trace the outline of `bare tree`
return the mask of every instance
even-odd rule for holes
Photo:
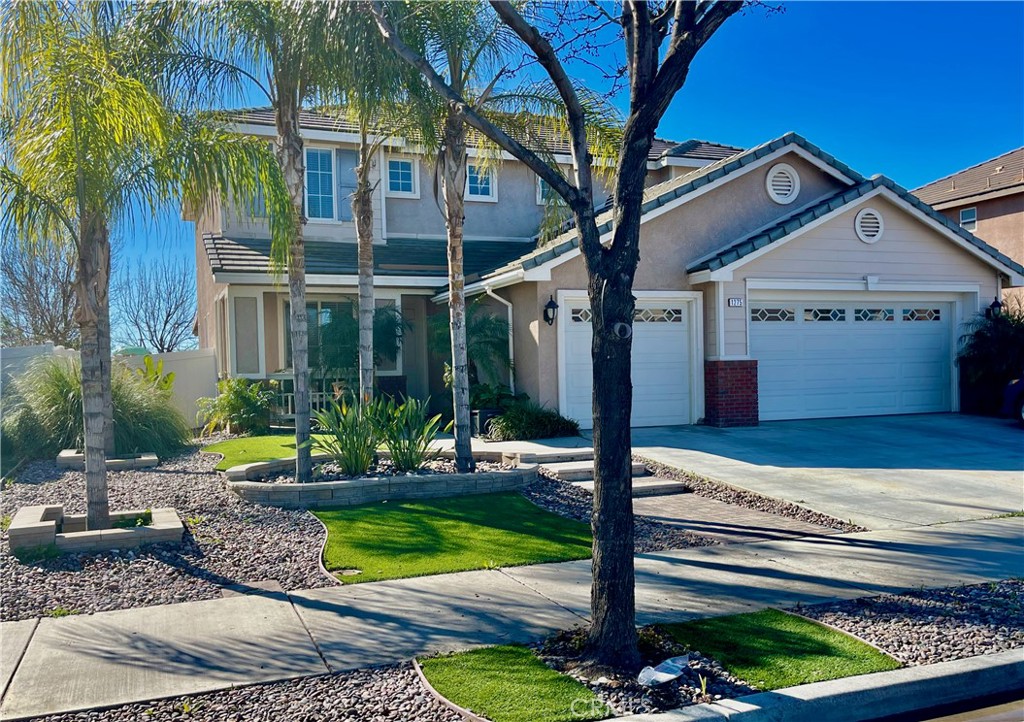
[[[157,353],[163,353],[196,347],[192,332],[196,311],[196,291],[193,273],[183,258],[165,258],[153,262],[136,261],[134,265],[124,265],[125,271],[115,283],[113,295],[117,338],[119,343],[145,347]]]
[[[77,303],[74,286],[77,264],[77,255],[73,244],[48,243],[29,248],[22,244],[11,234],[7,233],[0,242],[0,336],[4,346],[32,345],[48,342],[68,347],[77,347],[79,342],[79,330],[75,315]]]
[[[521,43],[520,50],[541,67],[558,90],[569,132],[573,171],[569,176],[484,117],[428,58],[415,52],[392,23],[388,5],[378,0],[368,3],[385,40],[398,55],[417,68],[457,115],[530,168],[563,198],[571,211],[588,275],[588,293],[592,310],[593,403],[595,456],[593,580],[591,595],[592,623],[587,647],[592,663],[631,669],[639,664],[638,641],[635,627],[634,528],[631,493],[631,370],[632,326],[635,301],[632,290],[639,257],[640,226],[647,159],[658,126],[672,99],[684,84],[694,57],[726,20],[741,9],[743,3],[717,0],[647,2],[627,0],[615,5],[591,2],[595,20],[607,27],[615,27],[623,45],[629,100],[613,188],[610,231],[599,231],[594,200],[594,163],[587,131],[587,112],[565,63],[574,58],[543,11],[524,17],[517,4],[503,0],[491,0],[490,5]],[[589,27],[574,28],[580,38],[587,38]]]

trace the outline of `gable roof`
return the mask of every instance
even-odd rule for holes
[[[837,159],[793,131],[781,137],[737,154],[731,155],[691,172],[645,189],[642,210],[644,215],[745,167],[789,145],[800,147],[853,182],[864,182],[864,177]],[[533,251],[511,262],[486,273],[484,277],[494,276],[517,270],[528,270],[549,262],[578,248],[579,241],[574,222],[570,221],[563,227],[567,229],[554,239]],[[602,207],[597,219],[599,233],[603,235],[612,229],[612,215],[610,202]]]
[[[447,254],[445,241],[401,238],[389,238],[387,243],[374,248],[374,272],[385,276],[436,277],[439,286],[447,279]],[[203,240],[209,264],[213,273],[270,273],[270,239],[229,239],[220,234],[204,233]],[[358,274],[357,244],[319,241],[306,241],[305,246],[306,273],[311,274],[338,275],[353,275]],[[464,269],[467,277],[473,277],[481,271],[521,254],[525,242],[509,241],[482,241],[467,239],[464,249]]]
[[[692,139],[684,142],[655,138],[648,156],[648,161],[656,161],[665,158],[679,158],[701,161],[715,160],[733,155],[741,151],[740,147]],[[346,117],[314,110],[301,110],[299,120],[300,128],[341,133],[359,133],[359,126]],[[268,107],[243,109],[225,112],[224,116],[229,122],[274,127],[276,123],[273,109]],[[545,151],[558,155],[568,155],[572,153],[568,139],[557,136],[548,126],[539,123],[534,131],[543,142]]]
[[[713,271],[729,266],[754,252],[780,241],[813,222],[846,206],[880,187],[887,189],[974,247],[988,255],[1016,273],[1024,276],[1024,267],[996,249],[962,228],[886,177],[877,175],[853,187],[839,191],[810,207],[799,210],[781,219],[770,228],[758,231],[727,246],[710,257],[697,262],[687,268],[687,272]]]
[[[953,174],[944,177],[920,187],[912,193],[922,201],[938,208],[966,203],[975,197],[995,194],[1004,195],[1017,189],[1024,193],[1024,146]]]

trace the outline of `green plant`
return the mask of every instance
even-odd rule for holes
[[[370,416],[377,429],[377,433],[389,452],[393,465],[397,471],[402,472],[417,470],[425,463],[436,457],[437,451],[431,447],[440,429],[441,415],[428,416],[428,401],[423,401],[413,398],[407,398],[401,405],[392,398],[382,398],[375,401]]]
[[[310,368],[321,378],[344,378],[354,376],[358,369],[358,349],[359,337],[358,320],[353,314],[350,304],[341,304],[340,309],[332,312],[327,323],[310,325]],[[375,310],[373,322],[374,365],[395,361],[401,349],[401,341],[406,331],[412,328],[411,323],[403,319],[399,310],[393,306],[383,306]]]
[[[76,358],[46,357],[34,361],[26,372],[11,381],[12,393],[5,393],[2,431],[6,446],[4,453],[13,453],[17,459],[51,458],[64,449],[82,449],[84,439],[80,365]],[[151,383],[120,363],[115,363],[111,372],[115,447],[118,456],[153,451],[161,458],[179,450],[191,440],[192,430],[167,393],[154,393]]]
[[[528,397],[524,394],[512,394],[509,387],[503,385],[482,383],[471,385],[470,392],[470,406],[475,409],[496,408],[506,409],[517,403],[526,401]]]
[[[175,378],[175,372],[163,373],[164,364],[163,360],[155,361],[151,355],[146,355],[143,359],[143,367],[135,370],[136,375],[148,383],[155,389],[168,393],[172,391]]]
[[[521,402],[510,407],[502,415],[490,420],[489,428],[490,439],[498,441],[505,441],[577,436],[579,435],[579,424],[574,420],[565,418],[555,411],[531,402]]]
[[[32,547],[24,547],[11,551],[20,562],[28,564],[58,558],[61,553],[56,544],[51,544]]]
[[[997,414],[1002,401],[1002,392],[1009,381],[1019,377],[1024,370],[1024,303],[1013,297],[1008,299],[1001,313],[991,318],[980,315],[965,325],[966,333],[961,336],[957,362],[960,368],[965,402],[965,409],[987,414]]]
[[[147,509],[140,514],[136,516],[117,519],[112,521],[111,526],[114,528],[135,528],[148,526],[152,526],[152,511]]]
[[[364,475],[375,460],[378,441],[377,424],[372,417],[372,412],[366,412],[358,406],[345,403],[332,402],[329,408],[314,413],[314,420],[319,433],[311,442],[314,448],[329,454],[345,475],[352,476]]]
[[[0,519],[0,531],[6,532],[9,528],[12,521],[12,516],[8,514],[4,514]]]
[[[219,381],[217,385],[218,395],[212,398],[207,397],[196,400],[199,410],[197,419],[204,423],[203,433],[209,434],[218,429],[225,429],[232,433],[249,434],[265,434],[269,431],[271,409],[275,394],[275,382],[252,381],[244,378],[233,378]]]
[[[509,357],[509,326],[506,318],[492,314],[485,304],[479,299],[466,306],[466,336],[469,365],[468,372],[471,385],[475,385],[486,379],[493,380],[509,370],[511,365]],[[450,362],[451,348],[449,317],[447,313],[441,313],[430,317],[428,325],[428,345],[432,353]],[[450,381],[446,380],[446,385],[450,386]]]
[[[75,610],[61,606],[57,606],[45,612],[46,616],[53,618],[58,618],[75,615],[79,613],[77,610]]]

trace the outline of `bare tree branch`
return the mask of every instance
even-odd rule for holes
[[[158,353],[163,353],[195,347],[192,331],[196,312],[196,291],[191,271],[183,259],[162,258],[158,261],[138,262],[133,266],[122,266],[126,269],[115,285],[113,302],[119,343],[142,346]]]
[[[49,342],[68,347],[77,347],[79,342],[79,328],[75,316],[77,301],[74,286],[77,269],[77,254],[74,245],[49,242],[29,248],[10,234],[5,234],[0,247],[2,266],[0,289],[0,335],[4,346],[33,345]]]

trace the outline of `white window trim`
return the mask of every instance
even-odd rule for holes
[[[478,164],[470,163],[467,167],[465,191],[465,200],[475,202],[497,203],[498,199],[497,186],[497,174],[496,169],[492,167],[487,170],[490,176],[490,184],[491,194],[488,196],[475,195],[470,193],[469,178],[469,167],[477,167]]]
[[[768,195],[775,202],[781,205],[788,205],[794,202],[798,198],[801,188],[800,176],[794,167],[787,163],[779,163],[770,167],[765,178],[765,184]],[[780,196],[773,191],[771,184],[771,179],[776,172],[787,172],[793,180],[793,192],[787,196]]]
[[[314,218],[307,216],[306,220],[308,224],[346,226],[354,226],[356,221],[344,221],[337,218],[340,199],[338,198],[337,177],[337,164],[336,155],[337,147],[317,144],[305,144],[303,150],[303,195],[307,215],[309,209],[307,176],[308,168],[305,155],[306,150],[325,150],[331,152],[332,193],[334,200],[334,212],[332,218]]]
[[[420,199],[420,185],[419,180],[420,170],[419,159],[414,157],[397,155],[388,155],[385,159],[385,197]],[[390,163],[393,161],[399,161],[410,162],[412,165],[412,174],[413,188],[412,192],[395,191],[390,188]]]
[[[977,209],[976,205],[971,207],[959,209],[959,223],[960,227],[972,233],[977,227]],[[973,228],[967,228],[964,224],[964,220],[963,215],[965,211],[974,211],[974,219],[969,222],[973,224]]]

